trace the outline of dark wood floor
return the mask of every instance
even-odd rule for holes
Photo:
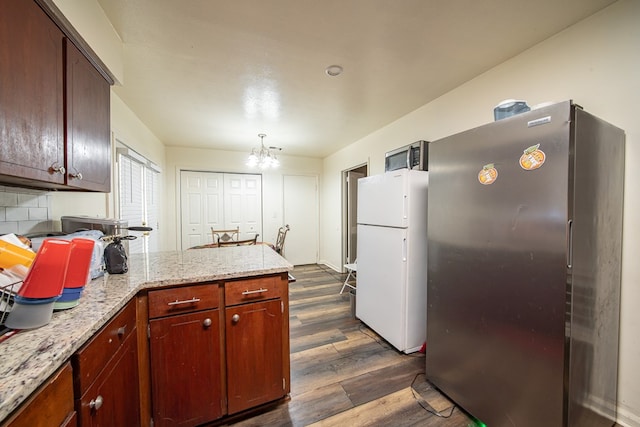
[[[341,275],[323,266],[310,265],[295,268],[293,274],[298,280],[290,285],[291,399],[257,415],[229,425],[238,426],[426,426],[457,427],[476,426],[471,419],[426,382],[424,375],[425,367],[424,353],[406,355],[396,350],[351,315],[351,298],[348,293],[339,294],[345,275]]]

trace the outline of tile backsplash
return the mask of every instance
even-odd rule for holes
[[[54,229],[54,225],[52,220],[51,197],[50,192],[12,187],[0,186],[0,234],[14,233],[21,234],[50,231]]]

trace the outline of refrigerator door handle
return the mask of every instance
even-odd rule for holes
[[[405,238],[403,238],[402,253],[402,260],[403,262],[407,262],[407,239]]]
[[[403,219],[407,219],[408,215],[408,198],[406,194],[403,197]]]
[[[573,251],[573,239],[572,230],[573,232],[572,224],[572,220],[570,219],[568,220],[567,229],[567,246],[568,250],[567,251],[567,268],[571,269],[572,267]]]

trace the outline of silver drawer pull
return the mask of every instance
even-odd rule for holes
[[[268,289],[262,288],[261,288],[257,290],[250,290],[252,291],[247,290],[243,292],[242,291],[242,295],[249,295],[259,293],[263,293],[268,291]]]
[[[199,298],[195,298],[195,297],[189,300],[181,300],[183,301],[178,300],[171,302],[168,303],[169,307],[170,306],[185,304],[196,303],[201,301],[201,299]]]

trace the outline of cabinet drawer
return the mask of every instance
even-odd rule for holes
[[[219,307],[219,287],[214,284],[180,287],[151,291],[148,293],[149,315],[149,319],[165,316],[215,308]]]
[[[226,282],[225,285],[225,305],[228,306],[245,303],[276,298],[281,297],[282,287],[282,281],[280,276],[272,276],[268,277],[264,277]]]
[[[77,392],[83,394],[95,379],[102,369],[122,345],[127,337],[135,330],[136,322],[136,308],[135,299],[129,303],[81,349],[72,357],[74,367]]]
[[[73,394],[72,371],[71,366],[68,362],[57,372],[38,390],[34,394],[18,411],[15,415],[10,418],[3,426],[12,427],[58,426],[63,425],[71,418],[71,414],[74,414],[73,401]]]

